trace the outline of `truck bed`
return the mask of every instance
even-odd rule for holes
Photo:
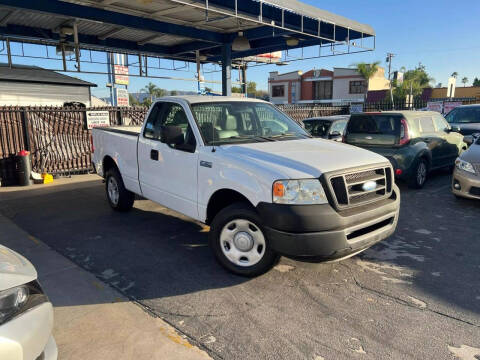
[[[95,127],[92,132],[95,150],[93,156],[94,164],[102,164],[105,155],[109,154],[115,162],[122,175],[125,187],[132,192],[139,194],[140,190],[138,179],[137,150],[138,135],[141,131],[141,126],[115,126],[111,127]],[[105,175],[102,168],[96,167],[97,172],[102,176]]]

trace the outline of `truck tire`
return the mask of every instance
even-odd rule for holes
[[[268,240],[263,230],[261,219],[253,208],[248,204],[239,202],[231,205],[225,208],[218,213],[213,220],[210,227],[209,240],[210,246],[218,262],[228,270],[238,275],[249,277],[254,277],[262,274],[270,270],[279,257],[270,247]]]
[[[108,170],[106,174],[106,184],[105,186],[107,199],[110,205],[115,211],[124,212],[128,211],[132,208],[134,203],[135,197],[134,193],[127,190],[124,185],[123,180],[120,174],[117,169],[113,168]]]
[[[408,181],[408,185],[410,188],[419,189],[423,187],[427,179],[428,173],[428,163],[426,159],[425,158],[421,158],[419,159],[418,159],[415,165]]]

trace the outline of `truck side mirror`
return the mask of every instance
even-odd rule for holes
[[[184,143],[184,137],[183,132],[181,127],[177,126],[162,126],[160,132],[160,141],[169,145],[179,145]]]
[[[341,135],[339,131],[332,131],[334,132],[330,133],[329,138],[331,139],[335,139],[341,137]]]

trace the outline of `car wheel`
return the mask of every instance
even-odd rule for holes
[[[135,197],[134,193],[127,190],[124,185],[123,180],[120,174],[117,169],[109,169],[106,174],[106,191],[107,199],[110,205],[114,210],[122,212],[126,212],[132,208],[134,203]]]
[[[252,277],[260,275],[268,271],[274,264],[278,258],[277,254],[270,248],[268,240],[263,230],[261,220],[257,213],[250,205],[242,203],[236,203],[227,207],[218,213],[213,220],[210,229],[209,239],[210,245],[218,262],[228,270],[238,275]]]
[[[409,187],[419,189],[423,187],[427,179],[428,173],[428,165],[427,161],[423,158],[419,159],[410,177],[409,182]]]

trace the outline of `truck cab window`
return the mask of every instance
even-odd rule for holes
[[[172,103],[166,103],[165,107],[160,125],[160,133],[165,127],[177,128],[175,129],[180,130],[184,140],[174,145],[168,144],[179,150],[186,151],[194,151],[196,144],[196,140],[190,125],[186,114],[182,106],[178,104]]]
[[[163,111],[163,107],[164,103],[156,103],[153,107],[149,115],[145,125],[144,133],[144,137],[150,139],[154,139],[159,140],[159,132],[161,116],[160,116]]]

